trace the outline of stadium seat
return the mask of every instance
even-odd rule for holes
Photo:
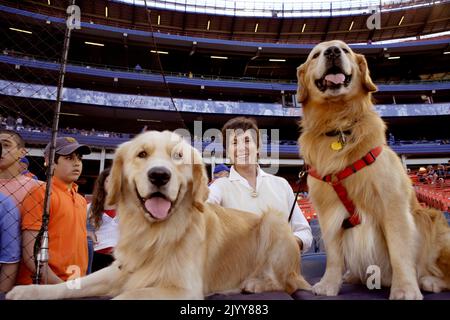
[[[310,282],[312,280],[319,278],[324,274],[326,265],[326,253],[312,253],[310,254],[306,254],[302,255],[301,260],[301,271],[306,280]]]
[[[320,226],[317,219],[313,220],[311,220],[310,224],[313,238],[313,242],[311,246],[311,249],[306,253],[317,252],[324,252],[324,250],[323,239],[322,241]]]

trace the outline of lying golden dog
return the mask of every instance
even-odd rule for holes
[[[377,89],[371,80],[365,57],[355,53],[342,41],[331,41],[319,44],[310,53],[305,63],[298,68],[298,99],[303,105],[304,116],[301,122],[302,132],[298,142],[305,162],[311,167],[308,182],[311,199],[317,211],[327,254],[327,263],[325,275],[312,289],[315,294],[332,296],[338,294],[342,281],[365,281],[367,277],[366,270],[371,265],[380,267],[382,285],[391,287],[390,299],[421,299],[422,295],[419,286],[424,290],[437,292],[450,288],[450,230],[442,213],[435,210],[421,208],[416,198],[414,190],[398,156],[385,143],[385,125],[374,109],[371,100],[371,93]]]
[[[273,213],[266,213],[260,216],[205,203],[208,193],[206,172],[200,154],[179,136],[168,131],[160,132],[153,131],[142,134],[123,144],[117,149],[112,168],[107,201],[118,204],[120,239],[114,253],[116,260],[111,266],[82,278],[79,289],[69,289],[68,284],[19,286],[7,294],[6,299],[55,299],[97,296],[111,296],[121,299],[202,299],[211,293],[252,292],[282,290],[291,293],[297,289],[310,289],[309,285],[300,274],[300,251],[288,223]]]

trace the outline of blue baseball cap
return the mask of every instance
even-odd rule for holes
[[[22,157],[19,161],[21,163],[25,163],[23,164],[29,165],[29,161],[26,157]]]
[[[227,166],[223,164],[220,164],[216,166],[215,165],[214,174],[218,173],[222,171],[226,171],[229,172],[230,170]]]

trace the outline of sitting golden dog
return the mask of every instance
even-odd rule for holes
[[[309,285],[300,274],[300,251],[288,223],[273,213],[266,213],[260,216],[205,203],[208,193],[206,171],[199,152],[178,135],[167,131],[159,132],[154,131],[142,134],[123,144],[117,149],[111,172],[107,203],[118,203],[120,238],[114,253],[116,260],[111,266],[82,278],[80,282],[80,289],[69,289],[68,284],[19,286],[7,294],[7,299],[57,299],[96,296],[111,296],[121,299],[202,299],[211,293],[252,292],[282,290],[291,293],[298,289],[310,289]]]
[[[372,265],[380,267],[381,285],[391,287],[390,299],[423,299],[419,286],[424,290],[436,292],[450,288],[450,230],[442,213],[435,210],[421,208],[416,198],[415,192],[398,156],[386,145],[385,132],[386,126],[374,109],[371,100],[371,93],[377,89],[371,79],[365,57],[355,53],[342,41],[331,41],[319,44],[311,51],[305,63],[298,68],[298,99],[303,105],[302,133],[299,139],[301,154],[309,167],[308,185],[313,205],[317,209],[327,255],[326,271],[322,279],[312,288],[315,294],[332,296],[337,295],[343,281],[364,283],[367,279],[366,269]]]

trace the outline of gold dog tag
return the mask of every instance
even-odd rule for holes
[[[336,141],[332,142],[331,147],[332,150],[337,151],[341,150],[345,145],[346,143],[346,137],[342,130],[341,129],[339,133],[339,137],[338,141]]]
[[[343,147],[342,143],[339,141],[334,141],[331,145],[331,149],[335,151],[338,151],[342,149]]]

